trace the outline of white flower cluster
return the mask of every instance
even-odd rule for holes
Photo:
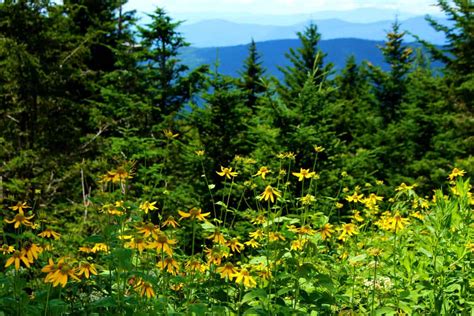
[[[375,280],[375,288],[378,290],[389,290],[391,287],[392,289],[393,284],[390,278],[388,277],[380,277]],[[363,283],[365,287],[370,288],[374,287],[374,280],[372,279],[366,279]]]

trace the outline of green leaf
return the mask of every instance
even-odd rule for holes
[[[227,206],[223,201],[219,201],[214,204],[221,206],[226,209],[227,207]]]
[[[425,249],[426,248],[421,247],[420,246],[418,250],[422,253],[425,254],[428,258],[432,258],[433,257],[432,253]]]
[[[103,236],[97,235],[93,235],[89,237],[84,240],[84,243],[99,243],[104,242],[104,240]]]
[[[94,302],[93,305],[96,307],[112,307],[116,306],[116,303],[113,297],[106,297],[101,299],[100,299]]]
[[[444,292],[449,293],[455,292],[456,291],[460,292],[461,290],[461,285],[456,283],[457,284],[452,284],[445,288],[444,291]]]
[[[207,306],[205,304],[199,303],[201,304],[193,304],[188,306],[188,310],[190,314],[194,316],[194,315],[198,316],[202,315],[206,315],[207,310]]]
[[[256,307],[252,307],[254,308],[247,309],[244,313],[243,315],[268,315],[268,313],[264,310],[262,308]]]
[[[384,307],[377,309],[375,312],[376,315],[394,315],[396,314],[396,309],[389,307]]]
[[[254,300],[257,298],[263,301],[265,301],[267,297],[267,294],[265,290],[261,289],[255,289],[245,294],[241,302],[243,304]]]

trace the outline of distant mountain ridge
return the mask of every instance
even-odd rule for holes
[[[210,12],[188,13],[180,13],[172,14],[173,18],[182,21],[186,24],[193,24],[204,20],[221,19],[236,23],[242,23],[287,26],[297,24],[309,20],[338,19],[353,23],[369,23],[387,20],[393,20],[396,18],[403,20],[419,16],[423,16],[426,13],[416,13],[403,11],[392,9],[384,9],[372,7],[367,7],[363,8],[342,10],[327,10],[314,12],[290,14],[266,14],[250,12]],[[440,17],[440,12],[433,16]]]
[[[379,66],[386,70],[388,69],[388,65],[384,62],[382,53],[378,47],[385,42],[350,38],[343,39],[322,40],[319,45],[320,49],[328,56],[323,60],[327,63],[332,62],[335,66],[336,71],[342,69],[345,65],[347,58],[353,54],[359,63],[365,60],[371,62],[374,66]],[[182,50],[181,57],[182,62],[193,68],[203,64],[214,65],[218,60],[218,72],[228,75],[237,76],[239,72],[243,70],[243,62],[248,54],[248,45],[237,45],[239,46],[203,48],[188,47]],[[291,48],[296,48],[300,46],[300,41],[297,39],[286,39],[261,42],[256,43],[258,51],[262,57],[263,66],[267,71],[267,75],[273,75],[279,78],[283,77],[278,68],[288,66],[289,62],[285,55]],[[413,46],[420,46],[416,44],[410,44]]]
[[[207,20],[192,24],[184,24],[179,27],[179,30],[191,45],[197,47],[215,47],[232,46],[246,44],[253,38],[255,41],[260,42],[272,40],[297,38],[296,33],[303,30],[311,21],[307,21],[288,26],[238,23],[220,19],[214,19],[212,20]],[[378,41],[384,40],[387,32],[391,27],[394,20],[389,20],[367,23],[357,23],[349,22],[338,19],[325,19],[323,20],[314,20],[324,40],[343,38],[355,38]],[[415,17],[401,21],[401,30],[406,30],[434,44],[443,44],[445,39],[441,33],[435,31],[423,17]],[[438,19],[442,24],[449,25],[449,21],[445,19]],[[407,41],[412,41],[414,38],[407,34]]]
[[[218,60],[218,71],[223,74],[235,76],[243,69],[243,62],[248,54],[248,45],[237,45],[239,46],[203,48],[188,47],[182,50],[181,55],[182,62],[186,64],[192,68],[204,64],[214,65]],[[383,57],[377,45],[382,45],[384,42],[359,39],[349,39],[342,39],[322,40],[319,47],[326,54],[325,63],[332,62],[336,68],[343,68],[348,57],[353,54],[358,62],[365,60],[369,60],[372,64],[379,66],[384,66]],[[261,42],[257,42],[257,48],[262,57],[263,67],[267,69],[267,74],[281,77],[281,73],[278,69],[279,66],[283,67],[289,65],[289,62],[285,55],[291,48],[296,48],[300,46],[300,41],[297,39],[286,39]]]

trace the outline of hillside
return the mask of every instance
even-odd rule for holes
[[[179,30],[190,44],[196,47],[208,47],[242,45],[249,42],[252,37],[256,42],[283,39],[290,39],[297,38],[296,33],[303,30],[312,21],[316,24],[324,40],[343,38],[357,38],[371,40],[384,40],[387,32],[390,28],[394,20],[386,20],[367,23],[356,23],[338,19],[306,19],[291,25],[267,25],[252,23],[238,23],[220,19],[214,19],[210,20],[206,20],[191,24],[184,24],[180,26]],[[420,36],[430,42],[437,44],[442,44],[445,40],[442,34],[438,33],[431,28],[424,17],[415,17],[401,21],[401,29]],[[414,40],[412,36],[407,36],[408,41]],[[439,20],[444,24],[448,24],[447,20]]]
[[[212,65],[219,59],[219,71],[224,74],[231,75],[237,75],[248,53],[248,45],[237,45],[239,46],[203,48],[188,47],[182,50],[182,61],[192,68],[202,64],[208,64]],[[353,53],[359,63],[364,60],[368,60],[373,64],[379,66],[384,66],[382,54],[376,45],[382,45],[384,42],[350,38],[342,39],[322,40],[320,46],[323,52],[327,53],[326,62],[333,62],[337,70],[343,67],[348,56],[349,57]],[[285,54],[292,48],[296,48],[300,45],[298,39],[287,39],[285,40],[278,40],[261,42],[257,43],[257,47],[262,57],[263,65],[267,70],[268,74],[280,77],[281,74],[277,66],[285,67],[289,64]]]

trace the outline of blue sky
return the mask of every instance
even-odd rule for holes
[[[386,9],[403,12],[408,12],[418,14],[434,14],[438,12],[435,6],[436,0],[128,0],[127,9],[134,9],[140,12],[152,12],[157,6],[165,8],[171,14],[196,13],[205,13],[209,12],[218,13],[242,13],[265,14],[292,14],[313,12],[331,10],[348,10],[367,7]]]

